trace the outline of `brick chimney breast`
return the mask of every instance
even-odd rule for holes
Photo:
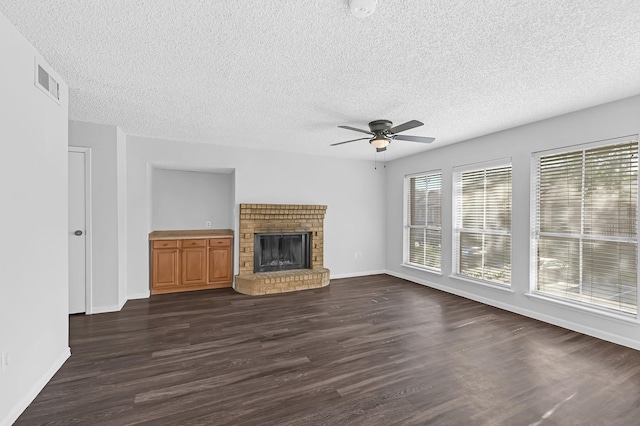
[[[241,293],[255,295],[277,293],[323,287],[329,284],[330,278],[330,271],[323,266],[323,238],[324,234],[323,228],[327,205],[263,204],[240,204],[240,218],[239,259],[239,273],[236,277],[234,289]],[[275,232],[308,232],[311,236],[311,244],[310,269],[254,273],[254,235],[258,233],[272,233]]]

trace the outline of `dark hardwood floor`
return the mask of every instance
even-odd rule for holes
[[[640,425],[640,356],[639,352],[392,277],[379,275],[331,281],[330,287],[287,294],[251,297],[226,289],[164,295],[128,302],[120,313],[70,317],[71,357],[19,419],[17,425],[407,425]]]

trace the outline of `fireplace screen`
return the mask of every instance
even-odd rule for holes
[[[255,234],[254,249],[254,273],[259,272],[266,272],[309,268],[309,251],[310,238],[308,233],[265,233],[261,234]]]

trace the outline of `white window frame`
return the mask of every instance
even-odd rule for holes
[[[452,220],[453,224],[452,229],[452,277],[461,280],[483,285],[494,288],[504,290],[511,291],[511,287],[513,252],[513,239],[512,234],[513,212],[513,201],[511,204],[510,220],[511,226],[509,231],[491,230],[477,230],[473,229],[469,230],[461,227],[458,220],[460,207],[459,202],[462,181],[461,180],[462,174],[466,172],[486,170],[508,166],[511,167],[511,201],[513,200],[513,167],[511,157],[453,167]],[[509,255],[510,263],[510,277],[509,284],[505,283],[478,278],[460,273],[460,260],[459,256],[460,250],[460,232],[465,230],[484,234],[509,236],[511,240]]]
[[[442,270],[442,214],[441,212],[440,226],[430,226],[426,224],[423,226],[411,226],[409,222],[409,213],[408,209],[409,199],[408,195],[410,182],[411,178],[424,176],[426,177],[440,175],[440,204],[442,208],[442,170],[432,170],[430,171],[409,174],[404,176],[403,195],[403,266],[422,270],[433,273],[441,274]],[[440,232],[440,264],[438,268],[435,268],[421,264],[413,263],[409,262],[409,247],[410,233],[409,231],[411,227]],[[425,216],[428,211],[428,205],[425,205]]]
[[[530,207],[530,266],[529,292],[526,296],[546,301],[561,306],[593,314],[600,314],[615,319],[638,322],[638,312],[640,308],[640,246],[638,246],[636,263],[638,266],[636,310],[635,314],[569,298],[565,298],[537,290],[538,238],[541,234],[538,229],[538,202],[539,180],[538,170],[540,158],[548,156],[579,151],[585,151],[596,148],[624,143],[632,140],[638,141],[638,134],[573,145],[532,153],[530,175],[531,188]],[[638,177],[638,189],[640,192],[640,171]],[[638,206],[638,216],[636,220],[640,220],[640,206]],[[638,238],[633,239],[638,245]],[[636,229],[640,229],[637,222]],[[622,240],[618,236],[615,240]],[[638,200],[640,204],[640,195]]]

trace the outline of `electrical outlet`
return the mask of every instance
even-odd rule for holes
[[[362,252],[355,252],[354,255],[355,259],[361,259],[362,257]]]
[[[10,355],[8,351],[3,351],[1,354],[0,361],[1,369],[3,372],[9,367],[10,363]]]
[[[205,224],[206,228],[211,228],[212,226],[212,222],[210,221],[206,221]]]

